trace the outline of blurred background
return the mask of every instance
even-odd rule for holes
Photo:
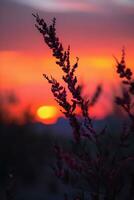
[[[1,26],[0,31],[0,191],[1,199],[6,200],[6,191],[9,183],[13,180],[15,175],[15,197],[17,200],[38,199],[62,199],[66,189],[54,175],[51,169],[55,159],[53,151],[53,146],[56,142],[68,147],[71,141],[71,128],[68,122],[59,110],[60,109],[53,97],[50,90],[50,85],[43,78],[42,74],[51,75],[61,82],[62,72],[56,65],[50,49],[44,44],[43,39],[34,26],[35,22],[32,13],[37,13],[49,24],[54,17],[56,17],[57,34],[66,50],[69,44],[71,47],[71,57],[72,65],[76,60],[76,56],[80,58],[77,73],[79,82],[83,87],[83,95],[89,98],[92,97],[97,86],[101,85],[103,89],[100,97],[96,105],[90,109],[90,113],[94,121],[95,129],[103,128],[107,122],[110,129],[114,130],[117,125],[120,126],[118,115],[124,114],[114,105],[114,99],[115,95],[119,94],[121,88],[120,81],[116,73],[116,64],[113,55],[120,59],[122,46],[125,46],[127,66],[134,70],[134,28],[133,24],[134,20],[134,2],[131,0],[100,0],[98,1],[92,0],[0,0],[0,22]]]

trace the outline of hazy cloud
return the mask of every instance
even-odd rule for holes
[[[26,6],[31,8],[38,9],[38,10],[53,13],[51,12],[60,13],[70,13],[68,12],[74,13],[78,12],[79,13],[85,13],[104,14],[111,14],[115,13],[120,14],[133,14],[134,12],[134,1],[132,0],[6,0],[4,1],[16,2],[17,4]]]
[[[80,1],[82,0],[61,0],[37,0],[12,0],[12,1],[33,7],[37,8],[41,10],[45,10],[49,12],[70,12],[72,11],[77,12],[94,11],[98,10],[98,6],[92,2],[91,3],[86,0]]]
[[[107,46],[119,44],[119,46],[124,45],[130,48],[130,44],[133,48],[134,40],[134,25],[133,27],[134,11],[133,6],[117,6],[117,0],[107,0],[107,2],[103,4],[106,0],[90,0],[91,5],[93,1],[94,1],[94,5],[97,4],[96,8],[100,6],[102,8],[103,6],[103,12],[98,11],[94,12],[85,12],[84,10],[80,12],[73,12],[73,10],[69,13],[70,12],[51,11],[47,12],[47,8],[45,11],[40,9],[36,6],[29,6],[25,4],[20,4],[21,0],[0,0],[2,2],[0,7],[0,11],[1,15],[0,22],[1,26],[0,33],[1,38],[0,43],[0,50],[27,50],[31,51],[35,50],[37,53],[37,45],[40,51],[44,51],[44,44],[42,44],[42,41],[34,27],[34,20],[31,13],[38,12],[48,23],[55,16],[57,20],[57,27],[58,33],[65,45],[71,44],[77,49],[80,45],[82,49],[86,47],[93,49],[94,47],[98,49]],[[68,5],[72,5],[71,2],[75,3],[74,4],[82,1],[84,4],[88,4],[89,0],[68,0],[68,4]],[[50,2],[58,2],[66,3],[67,0],[51,0]],[[36,1],[37,4],[43,0]],[[43,2],[49,2],[44,0]],[[13,1],[19,1],[17,3]]]

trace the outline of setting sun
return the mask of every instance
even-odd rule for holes
[[[56,118],[57,114],[57,112],[58,112],[56,107],[52,106],[40,106],[37,110],[37,116],[42,120],[44,120],[44,122],[49,123],[54,122]]]

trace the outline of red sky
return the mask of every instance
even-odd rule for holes
[[[113,97],[113,93],[119,88],[119,81],[115,72],[115,62],[112,56],[113,54],[120,58],[122,46],[126,46],[126,59],[128,66],[134,70],[134,63],[133,59],[134,55],[134,28],[133,24],[134,20],[134,3],[130,0],[113,0],[109,1],[103,0],[96,1],[82,0],[84,1],[76,0],[49,0],[43,1],[27,0],[2,0],[0,10],[1,15],[0,22],[1,26],[0,33],[0,82],[1,80],[0,89],[1,91],[14,90],[20,101],[19,108],[24,107],[30,104],[34,113],[40,105],[56,105],[47,82],[43,78],[42,74],[44,73],[52,75],[60,81],[62,73],[55,64],[55,59],[52,57],[51,52],[43,42],[43,39],[34,26],[34,20],[31,14],[33,12],[38,12],[49,24],[52,18],[56,16],[57,22],[57,33],[66,49],[69,43],[71,47],[72,63],[75,62],[76,55],[80,58],[79,67],[77,74],[80,82],[85,85],[85,93],[90,96],[93,92],[97,84],[101,83],[103,87],[103,93],[93,112],[93,116],[97,117],[101,117],[112,112],[113,109],[111,103]]]

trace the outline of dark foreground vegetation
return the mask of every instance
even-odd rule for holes
[[[11,122],[3,121],[1,116],[0,125],[0,200],[33,200],[37,199],[42,200],[44,199],[48,200],[59,199],[63,199],[58,197],[60,193],[62,198],[64,193],[60,191],[62,187],[55,177],[52,168],[54,162],[55,164],[55,158],[54,154],[53,147],[55,143],[62,143],[65,148],[70,148],[70,141],[66,142],[65,137],[64,137],[55,131],[54,133],[51,126],[47,126],[40,123],[29,121],[32,119],[25,121],[25,124],[20,125],[14,121]]]
[[[125,58],[125,52],[123,48],[121,61],[115,58],[116,62],[116,69],[119,76],[122,80],[123,87],[122,92],[122,96],[117,96],[115,99],[115,103],[125,111],[130,121],[123,124],[122,131],[116,131],[118,134],[109,135],[106,126],[103,130],[96,131],[93,125],[92,119],[90,116],[90,107],[94,105],[101,94],[102,90],[100,85],[96,90],[92,98],[86,99],[82,96],[82,88],[78,83],[77,77],[75,74],[78,64],[79,59],[76,57],[76,63],[72,65],[70,61],[70,45],[66,51],[56,34],[56,20],[54,17],[52,24],[48,25],[44,20],[40,18],[38,14],[34,15],[36,22],[36,27],[42,35],[45,42],[52,51],[52,55],[56,58],[56,64],[60,67],[64,74],[62,78],[68,88],[62,86],[57,80],[44,74],[45,78],[51,86],[51,90],[57,103],[61,106],[62,110],[61,110],[68,119],[73,130],[74,146],[73,151],[66,151],[59,145],[55,145],[55,151],[57,159],[55,167],[53,168],[56,175],[63,182],[70,185],[75,188],[78,188],[82,193],[75,196],[74,199],[84,200],[89,192],[91,199],[96,200],[103,199],[107,200],[124,199],[134,199],[134,152],[132,149],[134,138],[134,82],[132,70],[126,67]],[[78,116],[76,112],[77,107],[80,107],[81,111],[81,116]],[[71,100],[68,99],[68,93],[71,93]],[[70,199],[66,193],[65,200]]]

